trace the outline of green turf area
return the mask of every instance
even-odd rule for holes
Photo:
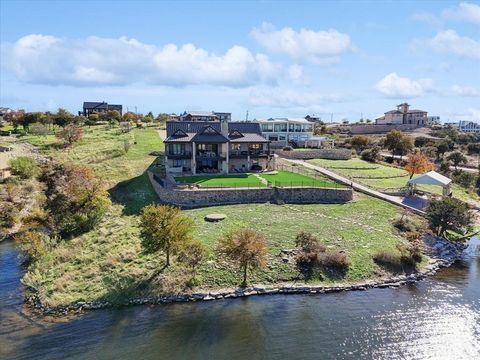
[[[402,240],[391,224],[400,209],[383,201],[360,195],[356,201],[345,204],[283,205],[258,204],[222,206],[184,211],[195,221],[195,237],[208,247],[208,257],[198,269],[199,288],[203,290],[235,286],[241,282],[241,274],[236,267],[218,258],[215,250],[218,238],[228,231],[248,227],[256,229],[266,236],[269,248],[268,266],[265,270],[252,272],[250,278],[253,284],[273,284],[281,282],[292,282],[303,283],[304,279],[294,263],[287,263],[282,260],[281,250],[295,248],[295,236],[301,231],[313,232],[330,248],[345,251],[351,260],[351,266],[345,277],[310,280],[315,283],[350,282],[387,275],[386,271],[373,262],[371,255],[381,250],[396,253],[396,245]],[[114,299],[145,295],[157,295],[163,291],[162,286],[172,285],[177,281],[184,281],[184,268],[174,260],[173,265],[161,274],[161,280],[150,281],[152,274],[162,268],[165,260],[163,255],[145,255],[140,242],[137,216],[121,216],[121,207],[115,205],[95,230],[71,240],[63,242],[47,256],[30,268],[24,280],[27,285],[35,286],[46,303],[57,305],[79,300]],[[213,212],[226,214],[228,218],[218,223],[204,222],[204,216]]]
[[[198,176],[189,176],[175,177],[175,181],[178,183],[192,184],[196,184],[201,187],[265,187],[266,185],[256,176],[252,174],[237,174],[233,175],[220,175]]]
[[[349,160],[337,160],[319,159],[307,160],[312,164],[321,166],[331,170],[343,176],[349,177],[355,181],[363,184],[377,190],[391,190],[405,187],[409,179],[409,175],[405,170],[391,166],[375,163],[366,162],[358,158],[353,158]],[[466,201],[478,200],[479,196],[456,184],[452,184],[452,188],[453,196],[461,200]],[[438,186],[428,185],[420,185],[417,189],[440,195],[442,194],[442,188]]]
[[[283,187],[297,186],[332,187],[343,187],[342,185],[329,180],[321,176],[313,174],[309,176],[289,171],[282,170],[270,173],[248,174],[222,175],[198,176],[190,176],[174,177],[178,183],[192,184],[196,184],[201,187],[266,187],[265,181],[274,186]]]
[[[288,171],[279,171],[272,174],[261,174],[261,176],[274,186],[280,187],[301,186],[324,187],[342,187],[344,186],[329,180],[322,177],[312,177]]]

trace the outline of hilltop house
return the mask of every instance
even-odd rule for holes
[[[165,164],[167,173],[174,174],[184,173],[188,174],[211,173],[218,173],[223,174],[245,172],[253,170],[260,170],[270,168],[273,156],[270,152],[270,141],[263,137],[258,123],[236,122],[229,122],[225,119],[221,121],[168,121],[165,142]]]
[[[472,121],[468,121],[462,120],[457,124],[459,125],[455,124],[459,131],[463,132],[474,133],[480,133],[480,124]]]
[[[212,112],[189,111],[189,112],[186,111],[178,117],[180,121],[202,121],[207,122],[220,121],[224,120],[227,121],[231,121],[231,113],[219,112],[210,111]]]
[[[104,113],[113,110],[117,110],[122,116],[122,105],[119,105],[109,104],[105,102],[84,102],[83,105],[83,111],[78,111],[79,115],[83,115],[83,116],[87,117],[91,114],[96,113]]]
[[[407,103],[404,103],[397,105],[397,109],[385,112],[383,116],[376,119],[376,125],[409,125],[424,126],[429,125],[429,118],[426,111],[413,109],[414,110],[409,109],[410,105]]]

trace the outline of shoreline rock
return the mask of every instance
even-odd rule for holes
[[[325,294],[344,291],[363,291],[375,288],[397,288],[403,285],[414,283],[434,274],[441,268],[448,267],[461,258],[463,250],[467,247],[467,243],[453,243],[441,238],[430,236],[424,240],[428,248],[429,263],[413,274],[396,275],[386,279],[376,280],[367,280],[362,282],[351,284],[309,285],[304,284],[279,286],[278,284],[269,286],[256,285],[245,288],[239,288],[219,289],[201,292],[185,293],[170,295],[150,296],[131,299],[119,304],[106,301],[78,301],[70,304],[53,307],[43,304],[35,288],[26,288],[25,303],[45,315],[63,316],[73,312],[79,313],[88,310],[94,310],[115,307],[122,307],[148,304],[153,305],[166,304],[176,302],[191,302],[221,300],[253,296],[301,294]]]

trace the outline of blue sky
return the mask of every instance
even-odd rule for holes
[[[29,1],[1,1],[0,16],[1,64],[0,69],[0,105],[35,111],[64,107],[71,111],[79,110],[83,101],[104,101],[118,103],[141,112],[180,112],[184,110],[232,111],[234,119],[243,119],[248,109],[251,118],[283,116],[299,117],[314,113],[328,121],[344,119],[375,118],[405,100],[413,106],[441,116],[443,121],[465,119],[480,121],[480,2],[430,1],[240,2],[68,1],[61,2]]]

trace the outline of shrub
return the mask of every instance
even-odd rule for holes
[[[286,151],[293,151],[293,148],[290,146],[286,146],[281,150]]]
[[[467,172],[461,171],[460,172],[455,175],[454,175],[453,179],[455,183],[457,183],[465,188],[470,188],[474,185],[475,181],[475,174]]]
[[[30,133],[34,135],[45,136],[49,133],[49,130],[47,126],[43,124],[39,123],[35,123],[30,126]]]
[[[380,149],[377,147],[373,147],[373,148],[365,150],[361,152],[361,159],[365,161],[372,162],[374,163],[378,161],[380,152]]]
[[[39,174],[40,170],[34,159],[29,157],[21,156],[10,161],[10,167],[13,174],[18,176],[23,179],[28,179],[33,177]]]
[[[4,202],[0,204],[0,226],[2,227],[9,228],[14,226],[19,220],[19,212],[17,208],[12,204],[7,202]]]
[[[402,265],[401,259],[399,255],[393,254],[389,252],[383,251],[382,251],[375,253],[373,256],[373,260],[378,264],[393,268],[400,268]]]
[[[295,243],[301,250],[297,257],[297,263],[301,264],[310,265],[316,263],[318,254],[326,251],[326,247],[320,243],[319,239],[313,234],[301,231],[296,237]]]
[[[318,254],[317,261],[318,265],[322,267],[330,269],[343,270],[347,270],[350,265],[350,261],[348,257],[345,253],[338,251],[332,250],[324,252]]]
[[[72,123],[65,126],[61,131],[57,132],[56,136],[60,139],[64,141],[65,143],[70,145],[81,140],[83,136],[83,132],[81,127]]]
[[[480,143],[469,143],[467,146],[467,150],[469,154],[480,154]]]
[[[46,255],[47,251],[46,245],[44,240],[42,234],[36,231],[25,231],[15,235],[15,240],[21,243],[21,247],[26,257],[27,262],[33,262]]]

